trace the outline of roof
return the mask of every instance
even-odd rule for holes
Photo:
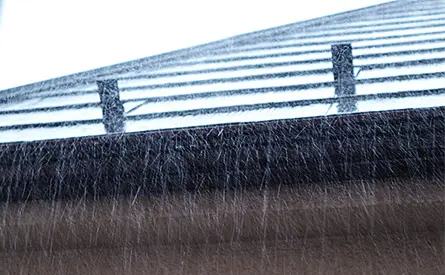
[[[323,185],[365,181],[370,184],[378,181],[395,179],[412,181],[416,179],[439,181],[445,176],[445,107],[443,77],[445,26],[442,19],[445,5],[440,1],[398,1],[387,4],[238,37],[210,44],[3,91],[0,119],[0,201],[19,201],[138,196],[186,191],[197,193],[212,189],[259,188],[286,185]]]
[[[117,81],[121,103],[124,109],[126,133],[215,125],[313,117],[336,116],[348,113],[378,112],[388,110],[428,108],[445,106],[445,89],[442,81],[445,70],[445,2],[438,0],[418,1],[398,1],[239,36],[208,44],[24,86],[0,91],[0,142],[4,143],[101,135],[105,135],[103,105],[98,90],[98,81]],[[338,44],[351,44],[352,48],[355,82],[355,93],[346,98],[354,103],[356,107],[348,111],[339,111],[340,100],[345,99],[336,94],[331,46]]]

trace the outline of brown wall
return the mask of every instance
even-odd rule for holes
[[[445,274],[444,236],[445,214],[445,182],[436,182],[417,182],[353,183],[340,187],[295,189],[289,188],[231,193],[182,194],[160,198],[135,198],[105,201],[53,202],[4,205],[0,208],[0,274],[288,274]]]

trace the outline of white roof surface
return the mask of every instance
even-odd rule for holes
[[[0,107],[0,142],[11,142],[74,137],[105,134],[95,79],[117,79],[126,117],[126,132],[132,132],[233,123],[334,115],[338,115],[330,48],[334,43],[352,43],[353,50],[357,100],[355,112],[368,112],[399,109],[436,107],[445,106],[445,1],[437,0],[418,1],[397,1],[386,6],[368,10],[357,17],[351,16],[331,22],[302,28],[299,24],[285,28],[272,35],[266,34],[241,44],[202,52],[158,67],[139,65],[134,69],[118,72],[106,71],[91,81],[67,86],[33,86],[25,89],[0,91],[6,96]]]

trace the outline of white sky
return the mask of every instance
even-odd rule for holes
[[[318,17],[390,1],[386,0],[313,0],[309,1],[287,0],[227,0],[223,1],[197,0],[139,0],[3,0],[3,11],[0,29],[0,89],[3,89],[104,66],[196,45],[244,33]]]

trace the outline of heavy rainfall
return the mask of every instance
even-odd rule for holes
[[[361,8],[353,7],[290,24],[231,37],[213,42],[36,82],[24,83],[0,90],[0,274],[441,274],[445,272],[444,230],[445,224],[444,192],[445,156],[445,2],[440,0],[399,0]]]

